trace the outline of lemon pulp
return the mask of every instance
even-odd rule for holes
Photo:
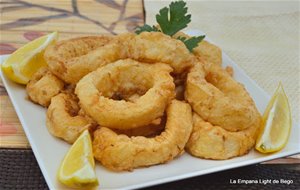
[[[2,70],[5,75],[11,80],[18,83],[23,84],[27,84],[33,74],[40,68],[47,65],[43,57],[45,48],[56,41],[58,37],[57,31],[52,33],[41,37],[30,42],[17,50],[12,54],[8,57],[2,65]]]
[[[88,187],[98,185],[98,180],[94,168],[95,164],[93,156],[92,149],[91,138],[88,130],[85,130],[72,146],[62,162],[58,172],[58,180],[62,183],[70,187],[76,187],[74,188],[83,187]]]
[[[256,144],[255,148],[260,152],[265,153],[275,152],[281,150],[286,144],[290,135],[290,131],[292,124],[291,114],[288,99],[284,91],[281,82],[276,91],[272,97],[267,107],[263,116],[263,125],[259,134]]]

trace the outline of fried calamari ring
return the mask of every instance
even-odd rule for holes
[[[222,65],[222,51],[220,48],[213,44],[205,40],[202,40],[198,45],[197,47],[193,49],[193,54],[202,58],[207,61],[218,65]]]
[[[40,69],[34,74],[29,82],[26,87],[26,90],[30,100],[41,105],[45,107],[48,107],[50,103],[52,97],[58,94],[63,89],[64,85],[63,81],[62,81],[52,74],[47,67],[44,67]]]
[[[154,120],[162,116],[167,105],[174,96],[174,91],[175,87],[173,83],[173,79],[169,74],[172,70],[170,66],[161,63],[151,64],[142,63],[127,59],[125,60],[120,60],[100,68],[93,72],[87,75],[78,82],[75,91],[80,101],[80,105],[88,115],[92,117],[101,126],[103,126],[118,129],[128,129],[143,126],[149,124]],[[136,92],[141,96],[133,102],[127,101],[122,97],[129,97]]]
[[[159,32],[144,32],[138,35],[130,33],[120,35],[115,37],[113,41],[97,49],[75,59],[72,59],[62,63],[63,69],[59,73],[66,82],[75,84],[85,75],[109,63],[114,62],[120,59],[130,58],[138,61],[150,63],[155,63],[160,62],[168,64],[172,67],[175,73],[180,73],[191,67],[195,59],[195,56],[189,52],[183,43]],[[61,63],[47,62],[50,66],[52,64],[56,65]],[[46,58],[50,56],[46,56]]]
[[[91,120],[84,116],[78,114],[80,108],[76,99],[75,95],[69,94],[61,93],[56,96],[52,98],[51,103],[47,111],[46,125],[49,131],[52,135],[63,139],[69,143],[73,143],[85,129],[91,129],[95,126]]]
[[[160,62],[168,64],[173,68],[173,72],[177,74],[181,73],[185,71],[191,67],[195,60],[195,58],[189,51],[184,44],[180,40],[176,40],[171,37],[160,32],[144,32],[138,35],[128,35],[120,36],[120,39],[126,44],[123,46],[127,47],[127,56],[133,59],[144,62],[153,63]]]
[[[61,41],[55,44],[49,46],[46,50],[44,56],[50,69],[57,77],[61,78],[64,82],[71,83],[67,76],[64,74],[67,68],[68,67],[79,60],[83,56],[87,54],[91,51],[106,44],[114,38],[111,36],[101,35],[103,36],[93,36],[74,38],[67,40]],[[81,69],[77,69],[73,74],[75,75],[85,71]]]
[[[231,132],[226,130],[221,127],[212,125],[211,123],[205,121],[198,115],[195,112],[193,115],[193,130],[190,138],[186,146],[186,151],[194,156],[203,158],[208,159],[214,159],[221,160],[243,155],[247,153],[254,146],[257,135],[258,129],[260,126],[260,116],[256,116],[256,119],[253,125],[246,129],[241,131],[235,132]]]
[[[125,170],[131,170],[135,168],[149,166],[167,162],[171,160],[182,152],[186,143],[187,142],[192,130],[192,115],[190,106],[186,103],[175,100],[173,100],[167,108],[167,118],[165,130],[164,132],[157,136],[152,138],[147,138],[142,136],[130,137],[123,135],[119,135],[108,128],[102,127],[94,132],[93,151],[95,158],[103,164],[106,167],[112,170],[118,171]]]
[[[229,131],[238,131],[246,129],[254,124],[257,118],[257,110],[255,104],[246,90],[243,85],[237,82],[223,69],[218,65],[207,62],[203,64],[195,64],[194,68],[190,71],[187,78],[186,85],[185,98],[191,105],[194,111],[200,115],[204,120],[221,127]]]
[[[212,63],[219,65],[223,64],[222,63],[222,50],[217,46],[205,40],[202,40],[199,44],[198,42],[198,46],[193,49],[193,54],[200,58]],[[182,32],[178,32],[172,37],[174,38],[183,37],[187,38],[191,38],[190,36]]]

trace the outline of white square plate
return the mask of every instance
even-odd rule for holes
[[[223,161],[206,160],[193,157],[186,153],[178,158],[166,164],[154,166],[147,168],[136,169],[132,172],[112,172],[103,167],[98,162],[96,165],[96,171],[100,184],[99,189],[128,189],[139,188],[177,180],[211,173],[261,162],[300,153],[299,140],[300,140],[299,125],[294,124],[292,128],[291,135],[288,143],[284,149],[277,153],[264,155],[253,150],[247,155]],[[46,109],[33,103],[28,100],[24,86],[19,85],[9,80],[1,73],[1,77],[23,127],[42,172],[50,189],[68,189],[57,181],[56,174],[62,159],[70,147],[67,143],[54,137],[48,132],[45,124],[46,116]],[[223,52],[223,66],[231,66],[234,70],[234,78],[238,81],[245,85],[246,88],[254,100],[260,112],[263,113],[270,97],[267,93],[263,90],[251,79],[247,76],[248,75]],[[3,62],[7,56],[0,56],[0,62]],[[191,34],[195,35],[199,34],[199,31],[190,31]]]

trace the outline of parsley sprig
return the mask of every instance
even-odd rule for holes
[[[146,31],[149,32],[162,32],[167,35],[172,36],[181,30],[187,27],[188,23],[192,22],[191,21],[191,15],[186,13],[188,9],[186,6],[186,2],[180,0],[180,1],[171,2],[171,4],[167,7],[160,9],[159,14],[156,15],[156,20],[159,26],[159,28],[154,26],[151,26],[146,24],[143,26],[138,27],[135,32],[139,34]],[[177,39],[182,41],[186,46],[189,50],[191,52],[192,52],[194,48],[198,46],[198,43],[202,41],[205,37],[206,36],[198,36],[196,37],[192,37],[188,39],[185,37],[178,37]]]
[[[137,27],[136,31],[134,32],[137,34],[139,34],[146,31],[149,32],[153,32],[151,31],[156,32],[160,32],[160,31],[157,27],[148,25],[148,24],[143,25],[145,26],[141,26]]]
[[[168,9],[167,7],[162,8],[156,16],[156,19],[161,28],[162,32],[168,35],[172,36],[179,31],[184,28],[188,26],[186,25],[191,22],[191,16],[190,14],[186,15],[187,14],[187,10],[186,3],[182,1],[177,1],[175,2],[171,2]]]
[[[177,39],[182,41],[191,53],[193,49],[193,48],[197,47],[199,42],[200,42],[205,38],[204,34],[203,36],[192,37],[188,39],[185,37],[181,37],[180,35]]]

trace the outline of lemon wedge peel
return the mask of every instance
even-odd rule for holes
[[[93,157],[92,148],[91,138],[88,130],[85,130],[75,142],[70,149],[63,160],[60,167],[57,175],[60,182],[70,187],[76,188],[80,188],[84,187],[86,188],[95,186],[99,185],[99,183],[94,169],[95,165],[95,162]]]
[[[255,149],[262,153],[269,153],[276,152],[284,148],[288,141],[290,134],[292,123],[290,107],[287,96],[286,96],[285,92],[281,83],[280,82],[267,107],[263,116],[263,124],[260,131],[257,139]]]
[[[28,43],[17,50],[8,57],[2,65],[2,70],[9,79],[17,83],[22,84],[27,84],[32,75],[40,68],[47,65],[43,57],[43,53],[47,46],[57,41],[58,37],[58,32],[54,32],[36,39]]]

